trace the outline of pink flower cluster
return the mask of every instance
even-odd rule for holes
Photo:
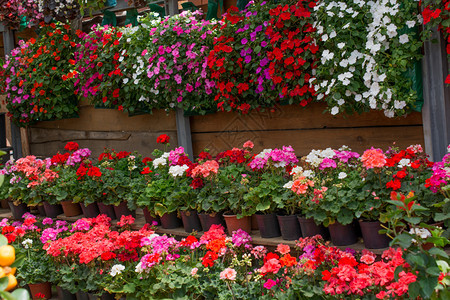
[[[268,149],[264,150],[259,154],[250,162],[249,166],[254,170],[260,170],[266,167],[272,166],[276,168],[283,168],[287,166],[297,164],[298,160],[294,152],[294,149],[290,146],[283,146],[282,149]]]
[[[13,166],[12,165],[10,171],[14,171],[13,172],[16,178],[19,175],[14,173],[19,173],[30,181],[27,185],[28,188],[35,186],[40,185],[44,182],[51,182],[59,176],[55,171],[48,169],[47,162],[40,159],[38,159],[34,156],[31,155],[26,157],[18,159]]]
[[[432,176],[426,180],[425,186],[429,188],[432,192],[436,193],[438,192],[442,192],[442,188],[450,183],[450,153],[443,157],[442,161],[434,163],[432,170],[433,172]]]
[[[361,162],[362,160],[363,166],[367,169],[376,168],[380,168],[386,165],[386,156],[382,150],[378,148],[377,149],[372,147],[372,148],[365,151],[361,157]]]
[[[191,175],[193,178],[198,177],[208,178],[208,177],[218,173],[219,165],[215,160],[208,160],[203,163],[195,167],[192,171],[192,175]]]

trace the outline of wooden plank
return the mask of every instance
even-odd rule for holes
[[[68,141],[75,141],[83,148],[88,147],[92,152],[92,157],[96,158],[106,148],[113,149],[117,151],[124,151],[137,152],[148,157],[154,149],[159,149],[164,150],[164,146],[156,143],[157,137],[163,133],[169,135],[172,147],[177,147],[177,134],[175,130],[162,132],[158,131],[148,132],[104,132],[104,137],[98,136],[102,133],[97,132],[93,135],[99,139],[92,139],[92,132],[50,129],[39,129],[41,137],[47,131],[47,136],[59,136],[60,138],[45,142],[43,141],[31,142],[31,154],[41,157],[48,157],[53,155],[58,152],[65,152],[64,147]],[[32,128],[31,137],[38,136],[34,134],[35,128]]]
[[[128,114],[112,109],[96,109],[92,106],[81,106],[79,113],[79,118],[75,118],[52,121],[39,122],[32,127],[37,128],[55,128],[69,130],[100,131],[166,131],[172,131],[176,130],[175,112],[168,113],[163,110],[156,110],[151,114],[146,114],[129,117]]]
[[[206,148],[211,150],[211,154],[215,155],[220,152],[235,147],[242,147],[243,143],[248,140],[253,141],[255,145],[254,152],[257,153],[266,148],[279,148],[285,145],[292,145],[298,156],[306,155],[313,149],[324,149],[328,147],[338,148],[344,145],[351,147],[354,151],[361,152],[371,147],[379,147],[385,150],[395,142],[395,146],[406,147],[412,144],[423,144],[424,140],[423,137],[422,126],[399,126],[397,127],[350,128],[342,129],[321,129],[266,131],[230,132],[202,133],[193,133],[194,153],[198,153]]]
[[[373,111],[359,115],[345,116],[341,115],[333,116],[328,113],[323,113],[326,107],[325,103],[311,103],[305,108],[291,105],[287,106],[279,106],[272,110],[267,110],[263,112],[254,112],[244,115],[234,112],[229,113],[223,112],[202,116],[195,116],[191,117],[191,129],[193,133],[210,132],[217,132],[233,130],[239,131],[258,130],[306,129],[313,128],[330,128],[353,127],[387,126],[410,125],[422,125],[421,113],[415,112],[406,117],[390,118],[385,117],[383,113],[378,111]]]
[[[424,45],[423,74],[424,96],[423,119],[423,124],[425,140],[425,149],[433,161],[440,161],[447,152],[447,147],[450,142],[450,89],[445,85],[444,80],[448,73],[447,56],[445,48],[445,41],[437,28],[434,28],[432,40],[437,40],[437,43],[426,41]]]
[[[122,132],[98,131],[91,131],[69,130],[53,129],[31,128],[32,137],[31,140],[32,143],[44,143],[58,141],[70,141],[74,139],[83,139],[90,140],[88,139],[107,140],[126,140],[130,137],[130,133]]]
[[[16,31],[15,33],[15,37],[16,45],[18,44],[19,40],[22,40],[27,41],[31,38],[37,38],[37,34],[34,29],[35,28],[25,28],[23,31],[19,32]]]
[[[22,153],[23,156],[27,156],[31,154],[30,149],[29,137],[29,133],[28,128],[23,128],[23,126],[20,130],[21,141]]]

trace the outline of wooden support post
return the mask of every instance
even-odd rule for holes
[[[184,113],[182,109],[178,108],[176,111],[176,119],[177,129],[178,145],[184,147],[185,151],[188,155],[191,160],[193,160],[193,152],[192,139],[191,134],[190,121],[189,117],[184,116]],[[178,6],[178,0],[167,0],[168,2],[169,14],[172,16],[179,13]]]
[[[15,159],[22,157],[22,150],[21,137],[20,130],[15,124],[11,123],[11,137],[12,141],[11,142],[13,149],[13,155]],[[4,50],[5,54],[9,54],[14,49],[15,45],[14,32],[10,29],[5,27],[5,31],[3,33]]]
[[[447,153],[447,147],[450,142],[450,89],[445,85],[444,81],[448,73],[448,66],[445,48],[445,42],[437,28],[434,28],[431,40],[437,40],[438,42],[434,43],[429,40],[425,42],[424,47],[425,54],[423,61],[423,75],[424,97],[424,104],[422,112],[425,147],[426,152],[430,155],[431,160],[438,161]]]

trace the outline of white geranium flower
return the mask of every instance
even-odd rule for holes
[[[333,149],[329,147],[330,148],[327,148],[319,153],[320,156],[324,158],[328,158],[330,159],[334,157],[335,157],[336,153]]]
[[[402,159],[399,162],[398,167],[401,168],[408,166],[409,166],[411,161],[409,160],[411,159],[404,159],[406,158]]]
[[[307,178],[313,178],[315,175],[314,171],[310,170],[306,170],[303,172],[303,176],[305,176]]]
[[[125,268],[126,267],[120,264],[118,264],[114,265],[111,269],[111,270],[109,274],[113,277],[115,277],[117,275],[122,273],[122,272]]]
[[[416,234],[414,235],[421,237],[419,238],[425,239],[429,237],[431,237],[431,232],[424,228],[411,228],[409,232],[411,234]],[[412,242],[416,243],[417,241],[414,239],[412,239]]]
[[[32,248],[31,247],[33,243],[33,240],[32,240],[28,238],[29,239],[25,239],[22,243],[23,247],[26,249]]]
[[[183,165],[181,166],[177,165],[175,166],[170,166],[169,170],[169,174],[170,174],[174,177],[179,177],[183,176],[185,172],[189,167],[187,165]]]
[[[289,189],[291,189],[293,185],[293,181],[290,181],[286,183],[283,187]]]
[[[303,168],[299,166],[294,167],[291,171],[290,174],[291,175],[298,174],[302,172],[303,170]]]
[[[338,179],[343,179],[347,177],[347,173],[343,172],[340,172],[338,175]]]
[[[399,36],[399,41],[401,44],[405,44],[409,42],[409,36],[406,34],[402,34],[404,35]]]

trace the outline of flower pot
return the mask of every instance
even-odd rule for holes
[[[160,223],[161,225],[159,216],[153,217],[151,214],[147,207],[143,208],[143,212],[146,223],[153,225],[154,223],[155,221],[158,226]]]
[[[259,230],[259,226],[257,221],[256,214],[253,214],[251,217],[251,229],[256,231]]]
[[[18,204],[20,205],[15,205],[12,201],[8,201],[8,204],[12,213],[13,217],[13,219],[17,220],[21,220],[23,215],[27,212],[29,211],[29,209],[27,205],[23,203]]]
[[[64,213],[64,214],[66,217],[70,217],[77,216],[82,214],[82,211],[80,205],[77,203],[73,203],[73,201],[72,200],[68,200],[66,201],[62,201],[61,203]]]
[[[161,220],[162,228],[167,229],[172,229],[179,228],[181,225],[181,221],[177,216],[177,212],[173,212],[171,213],[167,213],[162,216],[161,215]]]
[[[98,202],[100,203],[97,203],[99,210],[100,214],[104,214],[112,220],[116,219],[116,217],[113,205],[105,205],[104,203]]]
[[[1,205],[1,208],[4,209],[9,209],[8,200],[9,199],[3,199],[0,201]]]
[[[354,224],[352,223],[351,223],[347,225],[341,225],[340,223],[336,222],[334,224],[330,224],[328,228],[329,228],[331,240],[334,245],[337,246],[343,246],[355,244],[357,241],[357,235]]]
[[[45,211],[45,215],[50,218],[55,218],[59,215],[63,213],[63,209],[61,205],[59,204],[51,204],[44,200],[43,205]]]
[[[383,229],[379,221],[367,221],[359,220],[359,224],[361,229],[365,247],[369,249],[378,249],[385,248],[389,247],[390,238],[385,234],[379,234],[378,232]]]
[[[42,202],[42,204],[37,206],[37,209],[40,215],[40,216],[44,217],[48,216],[46,214],[45,208],[43,204]]]
[[[57,291],[58,297],[59,299],[70,300],[76,300],[77,298],[75,294],[73,294],[66,290],[60,287],[57,287]]]
[[[213,224],[220,225],[224,226],[224,222],[220,214],[219,213],[209,214],[203,213],[199,213],[198,215],[204,232],[208,231]]]
[[[100,299],[101,300],[114,300],[115,298],[114,294],[104,293],[99,297]]]
[[[88,293],[82,291],[78,291],[76,294],[76,299],[79,300],[89,300],[89,296]]]
[[[323,239],[328,240],[329,240],[329,233],[327,228],[322,225],[317,225],[314,220],[313,218],[308,219],[300,216],[298,216],[298,221],[300,225],[301,230],[303,237],[312,237],[316,235],[321,235]]]
[[[302,235],[299,223],[298,224],[297,216],[295,215],[289,215],[285,216],[281,215],[277,215],[278,222],[279,224],[282,237],[285,240],[295,240],[299,239]]]
[[[87,218],[94,218],[98,216],[100,214],[99,209],[97,203],[92,203],[86,206],[84,203],[80,203],[81,208],[83,215]]]
[[[44,298],[44,299],[48,299],[52,298],[51,284],[48,281],[44,283],[28,284],[28,285],[30,289],[31,296],[33,300],[38,299],[42,299],[42,294]]]
[[[134,217],[135,219],[136,215],[136,212],[128,209],[127,202],[123,201],[118,206],[114,206],[114,210],[116,217],[116,218],[120,220],[122,216],[128,216],[130,215]]]
[[[186,211],[181,211],[181,215],[183,224],[183,226],[186,232],[190,233],[193,231],[198,231],[196,232],[202,231],[202,227],[196,210],[188,210]]]
[[[250,216],[246,216],[239,219],[238,219],[236,215],[230,215],[224,214],[223,216],[225,220],[226,226],[227,224],[228,233],[230,236],[234,233],[232,232],[239,230],[237,229],[241,229],[246,232],[250,234],[251,234],[251,218]]]
[[[255,214],[255,217],[258,223],[260,234],[262,238],[272,238],[281,236],[281,233],[278,221],[276,215],[276,214],[271,213],[273,214]]]

